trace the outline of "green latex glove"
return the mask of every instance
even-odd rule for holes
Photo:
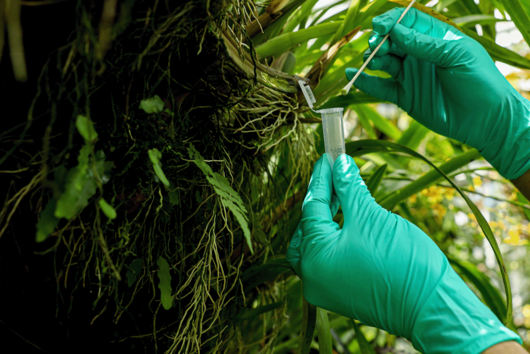
[[[290,244],[287,254],[287,259],[302,279],[304,296],[312,304],[411,340],[416,349],[429,354],[444,353],[477,354],[500,342],[511,340],[521,341],[517,335],[505,327],[496,317],[476,296],[453,270],[444,254],[426,234],[410,222],[384,209],[375,202],[362,179],[358,168],[351,157],[343,154],[337,158],[332,171],[326,157],[322,157],[316,162],[307,194],[304,201],[301,223]],[[331,202],[333,189],[342,209],[345,221],[342,230],[331,218],[337,207]]]
[[[451,26],[444,23],[413,8],[407,13],[400,23],[396,23],[402,12],[403,8],[395,8],[373,19],[374,32],[368,42],[372,51],[389,32],[389,38],[368,65],[370,70],[383,70],[392,76],[387,80],[362,73],[354,85],[362,91],[377,98],[395,103],[423,125],[436,132],[474,147],[506,178],[517,179],[530,168],[530,102],[521,96],[508,82],[498,70],[486,50],[477,42]],[[348,68],[345,73],[350,81],[358,69]],[[371,51],[364,56],[366,60]]]

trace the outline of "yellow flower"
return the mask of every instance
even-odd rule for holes
[[[475,188],[473,186],[469,186],[468,189],[471,191],[475,191]]]
[[[453,200],[454,197],[456,193],[456,190],[452,188],[444,188],[444,195],[446,199],[450,201]]]
[[[478,187],[480,187],[482,185],[482,181],[480,177],[478,176],[477,176],[473,178],[473,184]]]
[[[523,307],[522,312],[523,313],[524,317],[529,318],[530,318],[530,304],[527,304]]]
[[[415,194],[410,197],[410,202],[412,203],[416,203],[417,201],[417,195]]]
[[[491,228],[495,228],[499,226],[499,224],[495,221],[491,221],[488,223]]]
[[[442,204],[435,204],[431,206],[434,215],[439,221],[443,220],[443,218],[446,214],[447,210]]]
[[[498,226],[503,230],[507,229],[506,228],[506,227],[503,221],[501,220],[498,221]]]
[[[441,202],[443,198],[443,188],[436,186],[432,186],[427,189],[422,190],[421,194],[427,197],[428,202],[432,204],[435,204]]]
[[[504,239],[504,242],[508,244],[516,246],[528,244],[528,240],[525,239],[521,240],[520,235],[520,230],[517,228],[511,228],[508,232],[508,237]]]

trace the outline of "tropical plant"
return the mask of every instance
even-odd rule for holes
[[[33,72],[14,59],[20,54],[16,21],[6,21],[15,80],[28,80],[33,100],[28,110],[21,106],[18,116],[0,134],[4,154],[0,174],[6,180],[5,203],[0,213],[1,261],[21,264],[12,241],[25,236],[22,226],[30,220],[36,227],[36,243],[24,241],[22,254],[33,254],[23,261],[42,267],[53,282],[42,287],[47,302],[56,293],[60,301],[45,304],[56,308],[55,319],[38,311],[24,295],[30,285],[4,290],[12,299],[5,307],[24,303],[20,310],[38,314],[36,322],[42,331],[50,321],[64,321],[78,337],[89,328],[100,339],[96,343],[129,350],[198,353],[311,352],[368,353],[391,352],[407,344],[395,336],[313,306],[302,298],[302,285],[284,257],[290,239],[301,217],[301,205],[314,161],[324,150],[321,121],[307,106],[296,81],[303,80],[312,86],[318,108],[345,107],[346,150],[356,161],[372,195],[383,206],[419,225],[444,251],[457,271],[504,324],[521,331],[530,328],[530,321],[521,320],[523,306],[530,298],[518,288],[515,317],[509,271],[515,261],[528,272],[530,264],[512,257],[513,248],[526,244],[528,219],[530,203],[485,163],[476,150],[434,134],[395,107],[360,92],[339,95],[347,81],[343,69],[361,66],[373,17],[409,2],[404,0],[331,0],[324,3],[312,0],[151,2],[137,0],[105,1],[102,8],[77,0],[73,35],[51,55],[37,79],[22,73]],[[530,6],[522,0],[417,1],[414,7],[453,25],[482,44],[496,61],[529,71],[528,47],[509,49],[496,44],[496,24],[506,22],[509,15],[529,44]],[[12,316],[2,320],[27,341],[35,341]],[[485,239],[493,252],[481,258],[476,253]],[[51,351],[62,346],[43,339],[37,345]],[[482,189],[482,185],[502,190],[495,195]],[[500,201],[501,212],[484,201]],[[344,220],[340,210],[335,219],[340,225]],[[56,333],[48,338],[61,341]]]

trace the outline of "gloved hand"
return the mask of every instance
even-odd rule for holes
[[[432,354],[440,353],[477,354],[500,342],[511,340],[521,341],[519,337],[504,326],[496,317],[474,294],[450,266],[446,257],[432,240],[416,226],[379,206],[371,196],[360,175],[359,170],[351,157],[343,154],[337,158],[332,171],[326,157],[321,157],[316,163],[304,203],[301,223],[290,244],[287,254],[287,259],[303,281],[304,297],[312,304],[411,340],[415,348],[425,353]],[[342,229],[331,219],[337,207],[331,202],[333,189],[344,213],[344,224]]]
[[[369,64],[368,69],[386,71],[393,78],[383,79],[362,73],[354,85],[362,91],[377,98],[395,103],[423,125],[436,132],[474,147],[507,179],[517,179],[530,168],[530,102],[521,96],[508,82],[498,70],[486,50],[477,42],[451,26],[412,8],[399,24],[395,24],[402,13],[403,8],[395,8],[373,19],[374,32],[369,40],[370,49],[365,56],[365,60],[386,34],[390,33],[390,37]],[[345,73],[350,81],[358,69],[348,68]]]

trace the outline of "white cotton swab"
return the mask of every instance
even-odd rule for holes
[[[344,95],[348,94],[352,86],[355,81],[360,75],[365,68],[375,55],[380,48],[385,42],[388,39],[389,35],[388,33],[374,50],[369,57],[364,63],[356,74],[348,84],[342,89],[341,93]],[[400,22],[406,14],[416,1],[417,0],[412,0],[399,18],[396,24],[400,23]]]

